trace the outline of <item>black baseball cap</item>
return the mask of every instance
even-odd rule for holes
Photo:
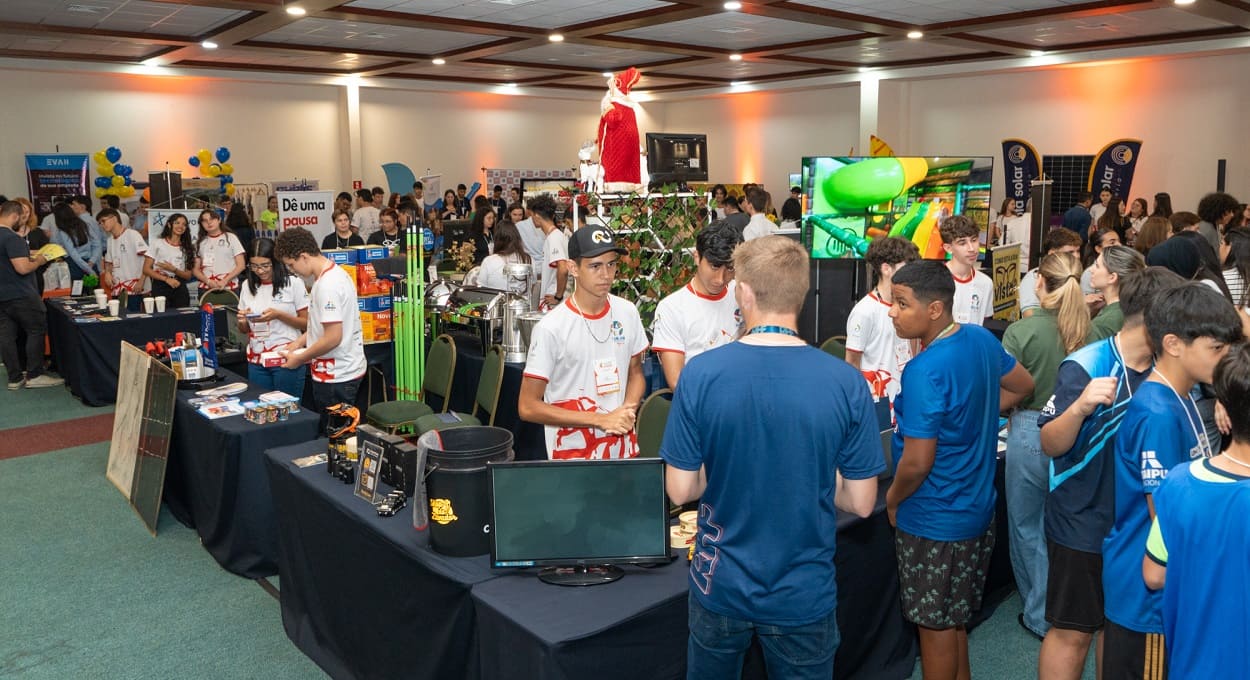
[[[628,251],[616,245],[614,233],[605,227],[597,225],[593,226],[588,225],[574,232],[569,242],[568,253],[571,259],[587,258],[594,257],[613,251],[623,255]]]

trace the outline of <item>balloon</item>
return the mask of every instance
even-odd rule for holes
[[[106,188],[111,186],[111,180],[107,177],[97,177],[94,181],[94,186],[101,188]]]
[[[207,166],[206,174],[210,177],[216,177],[221,174],[221,170],[220,165],[216,163],[213,163]]]
[[[123,165],[122,170],[119,174],[125,177],[129,178],[133,173],[133,167],[128,165]]]
[[[120,187],[124,185],[124,178],[119,175],[114,175],[111,179],[111,183],[113,187]]]
[[[106,194],[106,189],[100,188],[95,188],[94,194],[96,198],[103,198]]]
[[[222,146],[217,149],[215,153],[216,160],[220,163],[225,163],[230,159],[231,155],[230,150],[226,147]]]
[[[96,163],[98,165],[102,165],[108,162],[107,161],[106,152],[103,150],[99,150],[93,154],[92,158]]]
[[[233,175],[233,165],[230,163],[222,161],[221,165],[223,173],[227,175]]]
[[[200,162],[199,158],[195,156],[188,157],[188,162],[191,167],[200,167]]]
[[[115,173],[112,166],[106,164],[97,166],[96,170],[98,175],[105,177],[112,177]]]
[[[212,161],[212,157],[210,152],[206,149],[203,148],[197,151],[196,155],[202,165],[207,165]]]
[[[129,176],[123,176],[124,184],[124,186],[128,187],[132,185],[132,178]]]
[[[232,175],[228,174],[224,174],[220,177],[227,183],[233,183],[234,179]],[[225,172],[223,168],[223,173]]]
[[[124,176],[126,175],[126,166],[123,164],[117,163],[113,165],[113,170],[115,175]]]
[[[121,188],[120,196],[125,198],[132,197],[136,192],[133,186],[128,185]]]
[[[117,163],[122,156],[122,151],[116,147],[111,146],[106,149],[105,154],[106,158],[109,163]]]
[[[231,183],[229,183],[224,186],[225,191],[228,196],[233,196],[235,192],[235,186]]]

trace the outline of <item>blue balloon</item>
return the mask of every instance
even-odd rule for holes
[[[121,173],[124,177],[129,178],[133,173],[133,167],[128,165],[123,165],[123,172]]]
[[[234,179],[232,175],[225,175],[224,174],[223,179],[226,183],[233,183]]]
[[[119,163],[114,163],[113,168],[114,174],[121,176],[125,176],[125,172],[126,166]]]
[[[195,167],[200,167],[200,162],[199,158],[193,155],[188,158],[188,162],[190,166]]]
[[[129,176],[124,176],[124,186],[131,186],[132,184],[132,178]]]
[[[231,154],[228,148],[223,146],[218,148],[215,152],[215,157],[219,163],[224,163],[228,161],[231,156]]]
[[[122,151],[116,147],[111,146],[106,149],[105,155],[109,163],[117,163],[122,156]]]
[[[107,189],[111,186],[111,179],[107,177],[97,177],[94,181],[95,187]]]

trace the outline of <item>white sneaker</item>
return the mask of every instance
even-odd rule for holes
[[[18,390],[24,385],[25,381],[24,375],[19,375],[15,382],[8,382],[7,386],[9,390]]]
[[[58,386],[64,384],[63,378],[53,376],[46,374],[43,374],[26,380],[24,385],[28,388],[34,388]]]

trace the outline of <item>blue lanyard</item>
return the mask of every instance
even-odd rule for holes
[[[798,332],[792,329],[786,327],[774,325],[763,325],[753,327],[747,331],[746,335],[761,333],[776,333],[795,337],[799,337]]]

